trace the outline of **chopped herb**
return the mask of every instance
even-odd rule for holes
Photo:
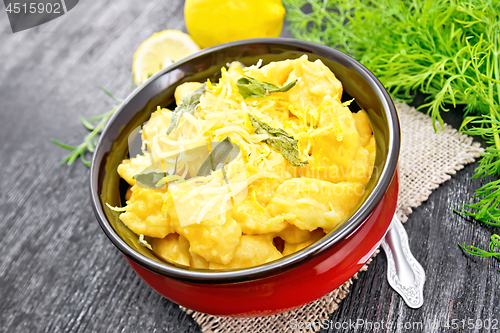
[[[147,168],[147,169],[138,174],[133,176],[134,179],[138,182],[150,188],[155,189],[157,188],[157,184],[163,179],[169,175],[165,172],[159,172],[148,170],[150,168]]]
[[[224,162],[228,157],[233,150],[238,149],[238,147],[232,143],[229,137],[227,137],[220,142],[216,144],[202,164],[197,172],[197,176],[205,176],[210,175],[211,171],[215,171],[218,165]]]
[[[169,126],[167,130],[167,135],[171,133],[178,125],[180,119],[184,113],[194,114],[196,107],[200,102],[201,97],[206,90],[206,82],[198,88],[193,92],[181,100],[178,106],[172,111],[171,118]]]
[[[273,84],[259,81],[253,78],[249,77],[241,77],[237,82],[238,91],[242,95],[244,99],[249,98],[257,98],[268,97],[269,93],[276,92],[285,92],[289,90],[295,86],[297,80],[291,82],[280,88]]]
[[[178,156],[177,156],[174,167],[174,169],[171,174],[167,172],[163,172],[153,171],[161,167],[155,168],[152,166],[150,166],[145,169],[140,173],[133,176],[136,181],[149,188],[154,189],[158,189],[165,185],[166,180],[169,175],[174,175],[177,173]]]
[[[116,102],[120,104],[121,102],[122,104],[123,100],[124,99],[118,98],[106,88],[102,86],[101,85],[101,89],[111,98]]]
[[[264,142],[281,153],[290,163],[292,165],[297,167],[302,166],[308,164],[308,161],[301,161],[299,157],[298,141],[291,135],[282,129],[278,128],[274,128],[267,124],[259,120],[251,114],[248,114],[252,124],[257,134],[268,134],[269,138],[262,141]]]
[[[493,257],[500,260],[500,235],[496,234],[493,234],[490,238],[490,243],[487,251],[471,245],[466,246],[459,244],[458,244],[462,249],[470,254],[483,257]]]

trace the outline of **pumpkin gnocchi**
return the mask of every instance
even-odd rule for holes
[[[178,86],[174,94],[177,106],[174,110],[158,107],[141,130],[142,154],[126,159],[119,165],[117,172],[130,186],[125,207],[119,209],[121,221],[140,237],[142,243],[149,247],[159,259],[179,265],[212,270],[246,268],[271,262],[305,248],[344,223],[361,201],[374,167],[376,143],[366,111],[351,112],[347,104],[341,102],[342,84],[320,60],[310,62],[306,55],[296,59],[246,67],[237,61],[221,69],[219,82],[187,82]]]

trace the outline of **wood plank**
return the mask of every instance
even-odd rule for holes
[[[82,1],[69,13],[44,25],[12,35],[5,11],[0,11],[0,129],[0,189],[0,211],[2,252],[0,258],[0,330],[7,332],[42,332],[135,331],[200,332],[198,325],[175,304],[163,298],[151,289],[132,271],[119,252],[103,234],[94,218],[88,194],[88,169],[79,163],[71,167],[57,165],[66,152],[50,143],[50,137],[72,144],[78,144],[86,132],[78,121],[78,115],[93,116],[110,109],[113,103],[98,87],[103,85],[120,97],[129,93],[131,76],[130,71],[133,52],[142,41],[154,32],[165,29],[185,29],[183,21],[183,1],[122,1]],[[405,322],[429,320],[500,318],[498,262],[464,255],[456,242],[486,246],[493,229],[465,219],[452,212],[451,208],[469,200],[473,192],[484,180],[470,180],[474,168],[471,164],[434,192],[428,201],[414,211],[406,225],[414,254],[427,271],[426,302],[420,310],[409,310],[385,281],[386,258],[381,253],[355,283],[351,292],[330,319],[335,322],[354,320]],[[452,115],[447,121],[458,124],[461,115]],[[356,332],[372,332],[364,327]],[[387,329],[383,332],[400,332],[395,329]],[[439,332],[451,331],[441,326]]]

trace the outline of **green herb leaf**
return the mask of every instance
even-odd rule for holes
[[[77,146],[73,146],[65,144],[57,140],[53,139],[51,139],[52,142],[62,148],[70,150],[74,150],[78,148]]]
[[[148,170],[150,168],[148,168],[142,172],[138,174],[133,176],[134,179],[144,185],[150,188],[155,189],[157,188],[157,184],[163,179],[169,175],[165,172],[159,172]]]
[[[167,135],[171,133],[178,125],[180,119],[184,113],[194,114],[196,107],[200,102],[201,97],[206,90],[206,83],[204,83],[192,93],[184,98],[182,100],[176,108],[172,111],[171,118],[169,126],[167,130]]]
[[[165,185],[167,177],[170,175],[175,175],[177,172],[178,160],[179,156],[177,156],[174,166],[174,170],[169,173],[168,171],[163,172],[155,171],[160,170],[164,167],[161,161],[158,161],[154,164],[149,166],[142,171],[138,174],[134,175],[133,178],[138,182],[144,186],[151,189],[157,189],[161,188]]]
[[[280,88],[273,84],[259,81],[253,78],[249,77],[243,77],[237,80],[237,85],[239,93],[243,96],[244,99],[249,98],[257,98],[268,97],[269,93],[276,92],[285,92],[289,90],[295,86],[297,80],[291,82]]]
[[[302,166],[308,164],[308,161],[301,161],[299,157],[298,141],[291,135],[282,129],[278,128],[274,128],[267,124],[261,121],[249,113],[248,115],[257,135],[258,134],[268,134],[269,138],[262,141],[264,142],[281,153],[290,163],[292,165],[297,167]]]
[[[487,251],[474,246],[468,245],[470,246],[466,246],[459,244],[458,244],[462,249],[468,253],[476,256],[485,257],[493,257],[499,260],[500,260],[500,235],[496,234],[493,234],[490,238],[490,243]]]
[[[111,98],[118,103],[122,103],[124,99],[118,98],[111,93],[107,88],[103,87],[100,88]]]
[[[80,120],[85,128],[89,130],[89,131],[93,131],[95,128],[95,126],[90,123],[87,119],[80,115]]]
[[[225,139],[218,143],[213,147],[211,151],[201,165],[198,171],[196,176],[206,176],[210,175],[211,171],[215,171],[218,165],[225,162],[231,153],[236,149],[239,150],[235,153],[238,154],[240,148],[232,143],[229,137],[226,137]]]

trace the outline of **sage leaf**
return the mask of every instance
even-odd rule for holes
[[[264,142],[281,153],[290,163],[292,165],[296,167],[301,166],[308,164],[308,161],[301,161],[299,157],[298,141],[291,135],[284,130],[279,128],[275,128],[261,121],[254,116],[249,113],[248,115],[256,134],[268,134],[269,138],[262,141]]]
[[[156,165],[156,167],[153,165],[149,166],[140,173],[133,176],[134,179],[142,185],[148,188],[153,189],[157,189],[162,188],[165,184],[167,176],[172,175],[176,175],[177,171],[178,160],[179,156],[177,156],[174,167],[174,169],[170,174],[167,172],[154,171],[160,169],[164,166],[162,165]],[[159,160],[156,164],[162,163]]]
[[[239,153],[239,147],[232,143],[229,137],[226,137],[225,139],[215,145],[211,151],[201,165],[198,171],[196,176],[208,176],[211,172],[216,170],[217,166],[225,161],[231,153],[231,152],[235,152],[234,156],[237,156]]]
[[[297,80],[291,82],[280,88],[273,84],[265,82],[262,82],[250,77],[243,77],[237,80],[237,85],[239,93],[243,96],[244,99],[249,98],[257,98],[268,97],[269,93],[276,92],[285,92],[289,90],[295,86]]]
[[[166,134],[169,135],[178,125],[180,119],[185,113],[194,114],[196,107],[200,102],[201,97],[206,90],[206,83],[204,83],[192,93],[182,99],[178,106],[172,111],[171,116],[170,123]]]
[[[146,171],[147,169],[142,172],[138,174],[133,176],[133,177],[136,181],[149,188],[154,189],[158,188],[157,185],[161,180],[168,176],[167,172]]]

